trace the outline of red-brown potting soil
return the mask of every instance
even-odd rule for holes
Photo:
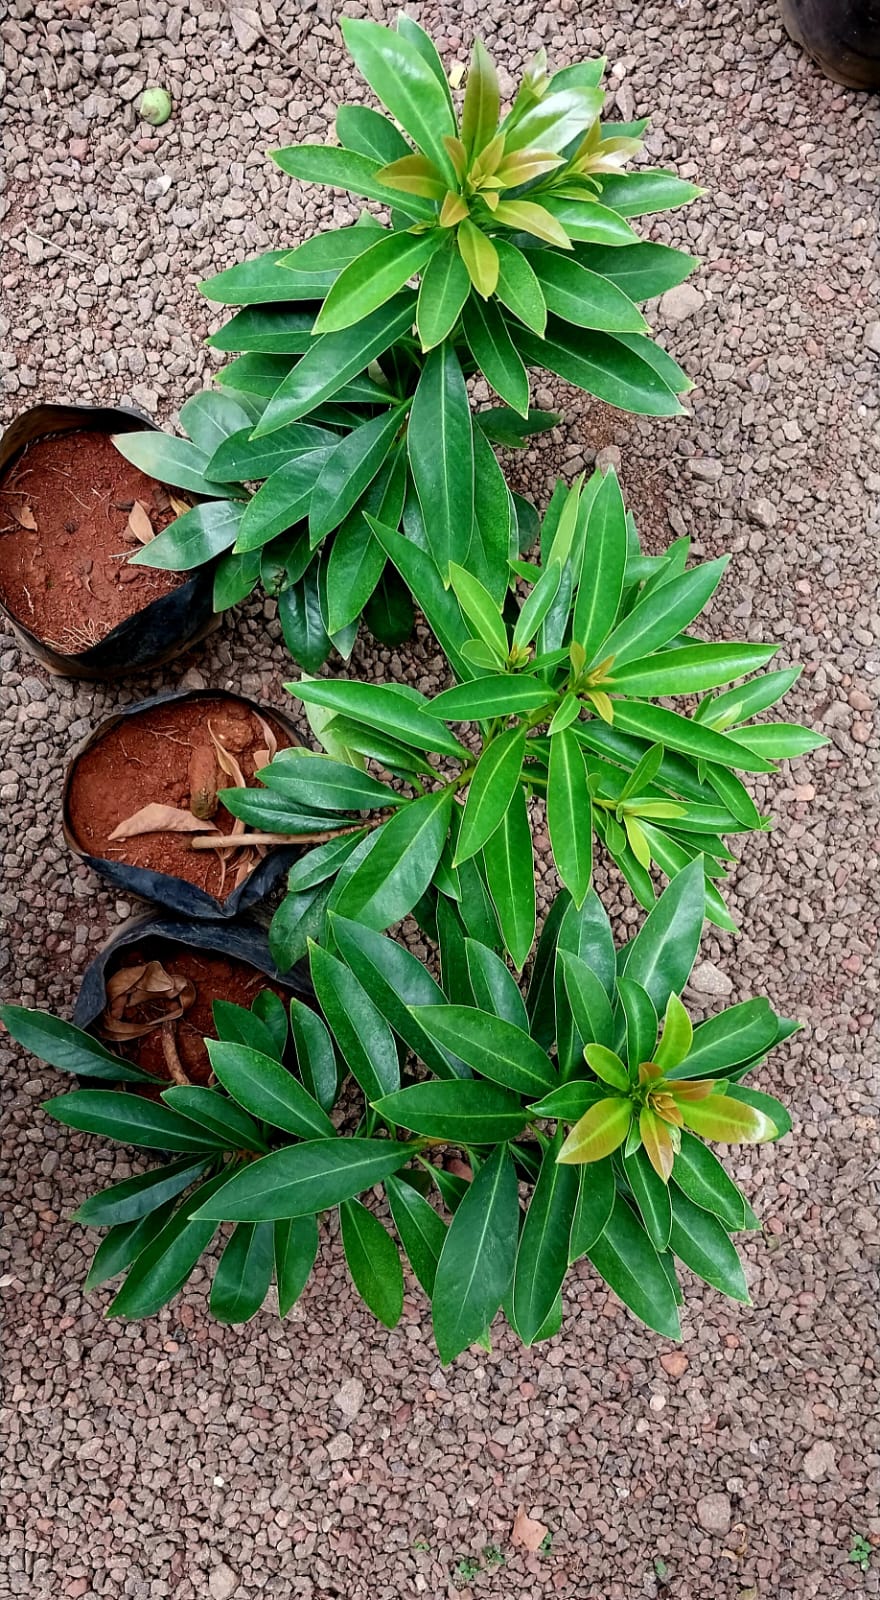
[[[121,719],[76,760],[68,796],[68,820],[75,844],[88,854],[179,877],[224,901],[234,888],[239,857],[230,852],[224,881],[219,852],[192,850],[190,833],[155,832],[120,841],[111,841],[109,836],[121,822],[152,802],[188,810],[190,795],[190,761],[194,749],[213,750],[207,724],[236,758],[248,783],[254,782],[256,753],[266,748],[265,734],[254,714],[238,702],[220,695],[189,701],[174,701]],[[235,821],[220,803],[211,821],[219,832],[229,834]],[[265,716],[281,749],[295,742],[281,724]],[[229,787],[233,780],[220,774],[220,783]]]
[[[212,1015],[213,1000],[224,999],[249,1009],[260,990],[270,988],[287,1004],[290,995],[283,988],[270,982],[263,973],[236,959],[217,953],[178,946],[153,938],[120,950],[108,969],[108,974],[157,959],[169,974],[191,979],[196,991],[195,1001],[175,1024],[175,1042],[180,1061],[187,1076],[193,1083],[205,1085],[210,1081],[211,1067],[202,1036],[217,1038]],[[161,1029],[157,1028],[141,1038],[122,1042],[107,1039],[108,1047],[162,1080],[169,1080],[169,1073],[163,1050]],[[126,1020],[152,1020],[151,1014],[144,1009]],[[153,1015],[160,1018],[168,1007],[157,1004]],[[97,1021],[90,1031],[102,1035]]]
[[[139,547],[126,528],[134,501],[141,501],[157,534],[177,516],[167,489],[128,463],[116,449],[109,435],[88,429],[47,436],[30,444],[0,479],[0,596],[10,613],[41,640],[63,653],[78,653],[101,641],[120,623],[186,581],[186,575],[131,565],[125,559]],[[36,528],[22,527],[17,518],[32,515]]]

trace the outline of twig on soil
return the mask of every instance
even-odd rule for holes
[[[342,835],[354,833],[378,825],[377,822],[364,822],[343,828],[307,834],[256,833],[235,835],[231,834],[220,837],[194,837],[189,840],[190,848],[194,850],[235,850],[248,846],[311,843],[323,843]]]
[[[176,1084],[188,1086],[190,1081],[181,1062],[176,1045],[174,1020],[163,1024],[160,1030],[161,1043],[164,1057],[171,1080]]]
[[[26,234],[71,260],[86,267],[90,267],[94,264],[86,257],[59,244],[54,241],[39,234],[28,226],[25,230]]]

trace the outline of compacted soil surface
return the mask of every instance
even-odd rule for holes
[[[412,3],[449,62],[466,61],[475,26],[499,60],[504,94],[539,47],[557,64],[605,54],[613,118],[650,117],[649,156],[705,188],[694,205],[635,226],[701,258],[690,284],[646,309],[655,331],[696,380],[686,416],[663,423],[610,412],[535,373],[535,403],[562,408],[565,424],[507,460],[516,484],[545,506],[555,477],[591,468],[597,446],[621,455],[622,486],[650,552],[687,533],[696,559],[733,555],[705,636],[778,643],[777,665],[801,664],[788,715],[824,731],[830,745],[751,786],[774,831],[744,841],[728,897],[741,933],[707,931],[687,1000],[696,1017],[759,993],[805,1028],[753,1078],[791,1106],[795,1131],[784,1141],[724,1157],[765,1224],[741,1242],[753,1304],[735,1306],[685,1273],[684,1342],[675,1348],[639,1328],[582,1262],[566,1287],[564,1327],[550,1343],[523,1353],[507,1330],[442,1370],[421,1294],[410,1278],[400,1327],[385,1331],[355,1299],[330,1218],[314,1280],[283,1325],[268,1306],[243,1328],[218,1327],[206,1311],[216,1245],[175,1304],[142,1324],[104,1318],[113,1288],[81,1289],[98,1237],[68,1219],[90,1192],[148,1166],[149,1159],[48,1122],[39,1103],[70,1083],[12,1046],[0,1048],[6,1108],[3,1166],[6,1417],[2,1429],[6,1538],[0,1593],[20,1600],[509,1600],[834,1600],[880,1593],[878,1310],[877,892],[880,471],[880,100],[829,84],[784,34],[775,0],[616,0],[465,4]],[[0,363],[5,417],[42,398],[132,402],[167,422],[221,360],[202,341],[228,314],[198,296],[197,282],[246,256],[299,242],[322,224],[355,221],[362,202],[287,179],[263,154],[287,143],[332,141],[336,103],[368,98],[340,43],[339,8],[324,1],[13,0],[0,24],[8,188],[0,204]],[[273,604],[256,598],[166,673],[111,687],[48,679],[9,638],[0,644],[0,796],[4,817],[2,982],[9,999],[69,1011],[94,949],[138,907],[70,858],[59,828],[60,785],[72,745],[112,711],[163,688],[210,686],[282,705],[292,669]],[[360,637],[349,671],[434,692],[448,683],[438,648],[425,629],[395,651]],[[151,82],[169,88],[174,115],[158,130],[137,120],[137,95]],[[640,916],[618,879],[599,881],[620,938],[633,934]],[[513,1540],[520,1506],[549,1532],[534,1553]],[[348,0],[340,10],[393,22],[397,4]],[[556,888],[539,825],[540,907]]]
[[[273,718],[269,724],[239,703],[219,696],[149,708],[117,722],[79,756],[72,771],[68,793],[68,821],[73,838],[85,853],[181,878],[222,900],[235,888],[238,869],[252,870],[258,859],[252,847],[246,853],[193,850],[194,832],[159,827],[122,839],[111,836],[149,805],[165,807],[202,818],[201,838],[212,828],[223,834],[232,833],[235,821],[216,796],[237,783],[234,771],[223,771],[221,749],[238,767],[246,784],[254,784],[258,767],[268,760],[267,726],[278,750],[290,746],[292,736]]]
[[[62,653],[76,653],[104,639],[119,623],[184,582],[186,576],[128,564],[127,559],[142,543],[129,524],[141,516],[142,535],[156,534],[177,516],[168,490],[127,462],[107,434],[91,430],[77,430],[36,440],[27,447],[0,479],[0,598],[12,616],[44,642]]]

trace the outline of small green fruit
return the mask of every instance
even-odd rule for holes
[[[171,115],[172,105],[171,97],[165,89],[156,87],[146,89],[140,100],[139,111],[141,118],[153,126],[159,126],[165,123]]]

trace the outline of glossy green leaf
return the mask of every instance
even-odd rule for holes
[[[647,991],[657,1011],[664,1009],[670,993],[680,993],[688,979],[698,948],[702,929],[704,901],[704,880],[702,859],[698,858],[672,880],[628,947],[623,962],[623,974]]]
[[[633,661],[619,668],[612,666],[608,679],[609,687],[635,697],[655,698],[668,695],[696,693],[730,681],[758,669],[770,660],[778,647],[772,646],[711,645],[688,645],[681,648],[664,650],[661,655]]]
[[[614,699],[614,724],[617,729],[652,743],[662,743],[668,751],[680,752],[700,761],[715,763],[745,771],[765,772],[774,770],[772,763],[748,749],[732,735],[716,733],[691,719],[663,707],[643,702]]]
[[[223,1041],[207,1040],[207,1047],[215,1075],[234,1100],[261,1121],[305,1139],[331,1137],[334,1128],[322,1108],[292,1074],[275,1059],[247,1046]]]
[[[444,1004],[445,996],[421,961],[400,945],[356,921],[349,920],[333,913],[331,922],[334,939],[340,952],[393,1030],[414,1053],[438,1076],[444,1078],[468,1075],[468,1071],[455,1052],[447,1051],[432,1040],[415,1016],[413,1008]]]
[[[556,1085],[556,1073],[546,1053],[523,1029],[499,1016],[465,1005],[418,1007],[414,1015],[429,1036],[442,1046],[457,1053],[473,1070],[485,1078],[519,1094],[540,1098]]]
[[[289,355],[248,351],[230,362],[217,373],[215,381],[224,387],[234,391],[239,398],[246,397],[265,403],[270,399],[284,379],[288,377],[296,364],[296,357]]]
[[[240,523],[236,544],[236,554],[263,547],[269,540],[286,531],[308,516],[315,489],[331,450],[324,446],[304,454],[296,455],[270,475],[247,505]]]
[[[596,1270],[637,1318],[658,1333],[676,1339],[681,1337],[676,1298],[659,1256],[646,1233],[623,1198],[618,1194],[610,1216],[601,1234],[586,1252]]]
[[[690,569],[665,583],[642,598],[601,644],[603,655],[613,657],[613,671],[643,658],[667,644],[686,628],[703,609],[717,588],[730,558],[725,556]]]
[[[694,1031],[691,1047],[685,1059],[670,1071],[669,1077],[693,1079],[705,1076],[719,1076],[739,1064],[770,1048],[776,1042],[777,1020],[766,999],[756,998],[730,1008],[700,1024]]]
[[[339,273],[379,242],[390,237],[388,229],[373,219],[366,222],[318,233],[295,248],[282,260],[281,267],[303,273],[332,271]],[[337,277],[325,300],[336,291]]]
[[[230,306],[248,306],[290,301],[312,300],[321,296],[330,286],[334,274],[301,276],[293,272],[281,271],[281,262],[290,252],[286,248],[263,253],[212,276],[198,285],[199,291],[209,300]]]
[[[539,337],[543,337],[547,319],[547,307],[540,284],[525,254],[509,241],[499,238],[494,240],[499,266],[498,280],[496,288],[497,297],[522,323]]]
[[[500,114],[500,91],[494,62],[480,39],[475,38],[466,83],[461,122],[461,138],[468,155],[472,157],[482,151],[495,134]]]
[[[108,1315],[133,1319],[153,1315],[181,1289],[216,1232],[217,1221],[196,1218],[195,1213],[199,1205],[214,1203],[227,1181],[227,1173],[223,1172],[201,1185],[184,1199],[160,1230],[137,1256],[122,1286],[108,1309]]]
[[[401,211],[411,218],[429,220],[436,216],[436,205],[418,196],[401,193],[382,182],[381,171],[386,163],[353,150],[315,144],[301,144],[270,151],[271,158],[285,173],[304,182],[321,184],[374,200]],[[330,288],[335,274],[296,274],[292,271],[290,277],[302,285],[317,284],[322,277],[329,278],[325,288]],[[291,292],[286,298],[294,299]]]
[[[680,1149],[676,1154],[672,1176],[673,1183],[697,1206],[716,1215],[726,1228],[736,1231],[746,1227],[746,1210],[744,1198],[715,1155],[700,1139],[683,1128]]]
[[[321,680],[288,684],[289,691],[310,705],[318,705],[361,722],[416,748],[465,759],[468,755],[467,749],[432,715],[436,701],[430,702],[421,697],[405,694],[389,686],[380,686],[362,682]]]
[[[214,391],[199,392],[185,402],[179,413],[180,424],[193,442],[209,459],[222,443],[232,435],[250,425],[249,415],[233,397]]]
[[[260,769],[259,778],[266,787],[290,798],[295,808],[333,811],[366,809],[406,804],[406,799],[362,770],[302,747],[295,747],[282,752],[274,761]]]
[[[250,1320],[262,1306],[270,1285],[274,1260],[272,1223],[241,1223],[236,1226],[221,1256],[213,1281],[210,1299],[210,1314],[221,1323],[240,1324]]]
[[[558,934],[571,904],[570,898],[565,891],[561,891],[554,897],[544,922],[538,941],[526,999],[532,1037],[545,1048],[549,1048],[556,1038],[556,1015],[555,976]]]
[[[98,1246],[83,1284],[85,1294],[126,1271],[166,1226],[176,1208],[173,1197],[162,1203],[157,1201],[155,1208],[135,1219],[114,1224]]]
[[[500,824],[518,787],[526,746],[525,730],[516,727],[504,731],[487,745],[478,761],[469,785],[453,863],[458,865],[480,851]]]
[[[471,295],[465,304],[462,319],[465,339],[477,365],[490,385],[503,400],[522,416],[527,415],[529,407],[529,381],[526,369],[513,343],[504,317],[494,300],[484,300],[478,295]]]
[[[560,950],[559,957],[567,999],[571,1009],[577,1033],[584,1045],[594,1043],[610,1048],[613,1044],[614,1028],[611,1004],[599,978],[584,961],[570,951]]]
[[[284,1037],[280,1042],[259,1015],[249,1008],[220,999],[215,999],[212,1004],[212,1017],[218,1039],[235,1044],[247,1045],[252,1049],[271,1056],[280,1061],[286,1038],[286,1019]],[[278,1001],[284,1015],[283,1003]]]
[[[410,42],[422,58],[440,85],[454,119],[455,115],[453,100],[448,79],[443,64],[433,40],[423,27],[405,12],[399,11],[396,20],[397,32]]]
[[[493,950],[476,940],[468,938],[466,942],[466,956],[471,988],[478,1008],[485,1013],[491,1013],[515,1026],[525,1033],[529,1031],[528,1017],[520,989],[505,963]]]
[[[577,329],[551,315],[543,340],[524,328],[515,332],[514,337],[518,350],[529,365],[546,368],[561,378],[612,406],[637,414],[656,416],[680,415],[683,409],[677,397],[658,376],[652,365],[641,356],[629,350],[611,335],[596,331]]]
[[[553,735],[550,741],[550,755],[547,791],[547,822],[554,860],[559,877],[569,891],[576,906],[581,907],[590,886],[592,871],[592,835],[591,804],[587,770],[581,746],[570,729],[563,729]]]
[[[549,250],[530,252],[528,258],[539,281],[548,310],[565,321],[580,327],[615,332],[641,332],[647,329],[647,323],[630,298],[610,280],[590,270],[571,257]]]
[[[493,1144],[515,1136],[525,1127],[527,1118],[517,1095],[491,1082],[478,1079],[461,1079],[453,1081],[416,1083],[375,1102],[375,1108],[382,1118],[395,1125],[425,1136],[463,1145]],[[418,1014],[424,1022],[425,1010]]]
[[[260,579],[262,552],[258,550],[241,554],[227,553],[219,559],[214,575],[213,608],[215,612],[221,612],[240,603],[253,591]],[[233,538],[238,534],[236,528]]]
[[[293,305],[280,304],[265,306],[246,306],[206,340],[209,347],[225,352],[261,353],[273,355],[302,354],[308,349],[317,308],[310,305]],[[252,421],[247,417],[247,432],[253,427]],[[316,300],[322,291],[316,290]],[[224,448],[219,444],[214,449]]]
[[[669,1189],[654,1169],[644,1148],[639,1148],[634,1154],[623,1157],[623,1171],[632,1191],[648,1236],[657,1251],[661,1253],[669,1247],[672,1224],[672,1206]]]
[[[630,226],[617,212],[595,200],[563,197],[551,193],[543,196],[543,203],[556,221],[564,230],[570,240],[600,244],[616,248],[638,242],[638,236]]]
[[[117,1081],[153,1082],[151,1075],[114,1054],[88,1033],[46,1012],[14,1005],[5,1005],[0,1008],[0,1020],[13,1038],[28,1051],[55,1068],[83,1077]]]
[[[519,1208],[516,1173],[507,1150],[503,1144],[496,1149],[477,1174],[460,1203],[446,1235],[435,1278],[432,1310],[434,1331],[441,1359],[445,1365],[485,1333],[510,1286],[515,1262]]]
[[[173,1110],[188,1118],[227,1148],[260,1151],[268,1148],[263,1133],[251,1117],[214,1087],[187,1084],[173,1086],[162,1091],[162,1101]]]
[[[181,438],[152,429],[142,432],[132,432],[114,435],[113,444],[122,456],[148,476],[164,484],[204,495],[222,496],[226,492],[222,484],[213,482],[205,475],[210,455],[195,444]]]
[[[246,506],[242,501],[214,500],[201,503],[177,518],[129,559],[129,564],[175,571],[187,571],[204,564],[230,548],[237,540]]]
[[[287,1146],[246,1166],[229,1179],[222,1192],[206,1201],[198,1217],[216,1214],[224,1219],[249,1221],[278,1220],[317,1213],[355,1196],[396,1171],[414,1154],[411,1143],[353,1137],[314,1140]]]
[[[534,942],[536,922],[536,903],[532,839],[525,792],[521,785],[516,788],[499,825],[483,846],[483,861],[487,885],[497,915],[505,946],[518,970],[522,969]]]
[[[447,1226],[428,1201],[409,1183],[393,1176],[385,1180],[385,1188],[395,1226],[415,1276],[429,1298],[433,1295],[438,1264],[446,1236]]]
[[[456,562],[452,562],[449,569],[451,584],[464,614],[479,636],[488,646],[495,657],[495,667],[506,662],[509,648],[506,628],[502,618],[500,608],[483,584],[474,576]]]
[[[344,1252],[354,1285],[367,1306],[386,1327],[393,1328],[400,1319],[403,1303],[403,1275],[398,1251],[382,1223],[359,1200],[346,1200],[340,1207],[341,1234]]]
[[[229,1141],[209,1132],[161,1103],[113,1090],[82,1089],[43,1102],[43,1109],[66,1126],[144,1148],[200,1153],[229,1148]]]
[[[792,1130],[792,1120],[786,1108],[776,1098],[740,1084],[731,1084],[727,1091],[727,1097],[749,1108],[775,1126],[776,1132],[772,1137],[774,1141],[785,1136]]]
[[[299,422],[282,429],[263,439],[252,439],[253,424],[225,440],[210,459],[209,470],[214,471],[223,482],[234,482],[264,479],[295,458],[308,454],[317,449],[334,445],[337,436],[328,430],[308,423]]]
[[[623,217],[641,216],[676,208],[688,203],[703,192],[696,186],[678,178],[674,174],[663,171],[642,171],[623,174],[602,176],[602,203]]]
[[[392,409],[362,424],[340,440],[325,458],[312,490],[308,510],[310,537],[313,546],[342,522],[352,510],[386,462],[402,424],[402,414],[398,408]]]
[[[185,1157],[122,1181],[90,1197],[74,1212],[72,1220],[95,1227],[114,1227],[138,1221],[173,1200],[201,1176],[207,1167],[207,1160],[194,1160]]]
[[[572,1264],[591,1250],[603,1232],[614,1210],[616,1190],[613,1164],[610,1157],[598,1162],[581,1166],[578,1170],[579,1183],[568,1246],[568,1264]]]
[[[436,696],[430,703],[430,716],[449,721],[464,721],[516,715],[533,711],[552,701],[552,693],[541,679],[523,674],[487,675],[472,683],[459,685]]]
[[[255,431],[255,437],[265,436],[300,419],[331,399],[411,328],[414,319],[415,297],[411,291],[403,291],[360,322],[337,333],[324,335],[314,341],[311,347],[279,386]]]
[[[596,489],[587,512],[582,559],[572,621],[572,637],[583,647],[586,662],[590,663],[599,655],[605,656],[604,641],[613,626],[621,600],[626,562],[626,514],[617,474],[611,468]]]
[[[423,515],[431,553],[443,580],[447,578],[450,562],[465,557],[474,513],[474,444],[470,409],[464,378],[452,345],[448,342],[429,352],[421,373],[412,406],[407,433],[407,444],[411,469]]]
[[[345,18],[341,26],[345,43],[357,66],[381,102],[419,148],[427,154],[452,183],[455,173],[443,142],[444,135],[455,135],[456,126],[449,100],[433,70],[410,39],[375,22]]]
[[[578,1172],[557,1163],[558,1138],[545,1152],[520,1235],[514,1270],[512,1305],[516,1329],[526,1346],[534,1343],[552,1309],[565,1277],[568,1265],[568,1244],[578,1193]]]
[[[357,105],[342,105],[337,108],[335,120],[335,130],[340,144],[345,148],[359,153],[384,165],[410,154],[410,147],[391,119],[371,108]]]
[[[641,984],[626,976],[622,976],[618,981],[617,987],[621,1005],[623,1033],[625,1039],[627,1064],[631,1075],[636,1075],[640,1064],[654,1060],[658,1023],[657,1011],[649,995]]]
[[[440,230],[427,233],[386,233],[343,269],[327,295],[315,325],[316,335],[340,331],[361,320],[386,303],[405,286],[412,276],[421,271],[444,241]]]
[[[311,975],[318,1001],[344,1060],[370,1102],[394,1092],[400,1081],[397,1051],[393,1036],[381,1013],[352,971],[334,956],[314,943],[310,947]]]
[[[728,737],[736,747],[749,752],[751,759],[760,759],[766,762],[796,759],[827,743],[827,739],[807,728],[792,724],[773,723],[730,730]],[[729,764],[743,768],[743,758],[736,758]],[[746,770],[756,770],[751,766]]]
[[[428,351],[444,341],[453,330],[470,292],[470,278],[453,237],[429,259],[421,276],[416,315],[417,328],[422,349]]]
[[[749,1304],[750,1298],[739,1256],[724,1227],[717,1217],[692,1202],[680,1188],[672,1187],[672,1210],[671,1247],[676,1256],[699,1277],[734,1300]]]
[[[273,1222],[273,1240],[279,1316],[285,1317],[300,1297],[311,1273],[317,1254],[319,1242],[317,1220],[315,1216],[306,1215]]]
[[[681,283],[698,265],[697,259],[682,251],[654,242],[639,242],[619,247],[579,244],[575,249],[575,257],[582,265],[608,279],[626,294],[632,301],[639,302],[657,297]]]
[[[340,895],[335,908],[344,916],[352,917],[379,931],[407,915],[431,883],[448,832],[450,811],[453,802],[452,791],[448,788],[407,803],[379,830],[376,845],[367,858],[356,870]]]
[[[509,557],[514,531],[514,516],[511,496],[496,457],[481,429],[474,432],[475,487],[473,524],[467,558],[467,566],[483,584],[500,608],[506,596],[509,574]]]

